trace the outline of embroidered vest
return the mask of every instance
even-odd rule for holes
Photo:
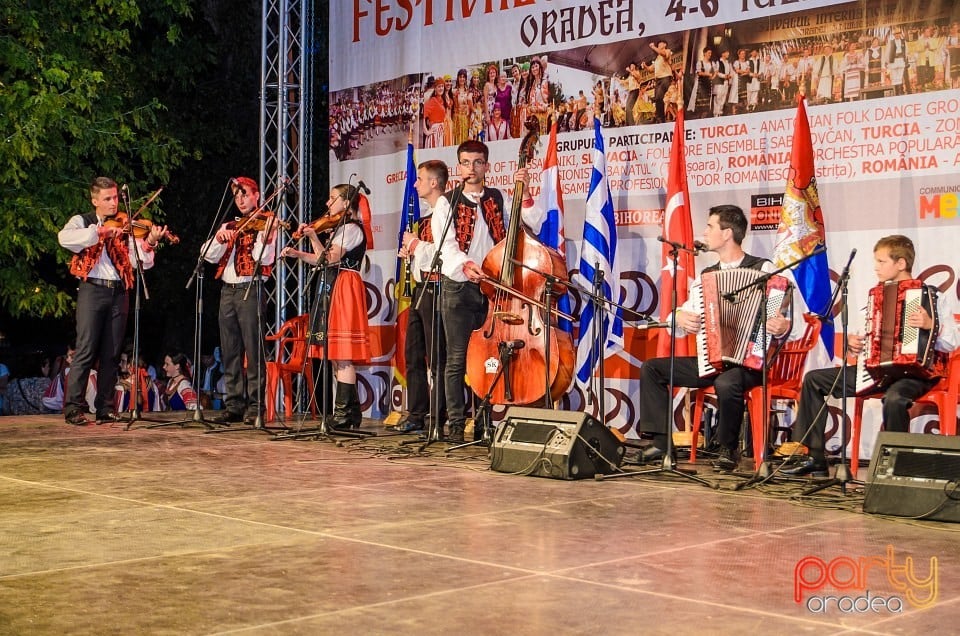
[[[235,236],[233,241],[227,244],[227,248],[220,260],[214,278],[220,279],[226,267],[231,251],[235,250],[234,268],[238,276],[253,276],[256,260],[252,255],[254,245],[259,232],[243,232]],[[261,275],[265,277],[271,276],[272,265],[261,265]]]
[[[358,246],[346,252],[342,257],[340,263],[341,268],[355,271],[359,271],[361,265],[366,251],[366,238]],[[346,223],[357,225],[363,231],[363,225],[361,221],[357,220],[350,220]]]
[[[503,199],[500,191],[493,188],[484,187],[479,203],[491,237],[494,243],[498,243],[505,238],[506,232],[503,219]],[[454,220],[457,242],[462,252],[466,253],[471,245],[474,233],[478,205],[474,203],[465,197],[461,197]],[[452,196],[452,192],[443,194],[449,201]]]
[[[423,242],[431,243],[431,245],[434,241],[431,224],[432,215],[427,215],[429,216],[419,218],[418,239]]]
[[[82,280],[87,280],[90,272],[101,256],[102,251],[106,248],[108,257],[116,270],[126,289],[132,289],[134,280],[132,268],[129,257],[127,239],[125,235],[98,241],[95,245],[88,247],[73,255],[70,264],[70,273]],[[95,213],[81,215],[85,227],[98,224],[98,219]]]

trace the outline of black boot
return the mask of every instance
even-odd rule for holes
[[[355,429],[359,429],[362,422],[362,411],[356,384],[347,384],[347,396],[348,400],[347,405],[347,420],[351,428]]]
[[[356,395],[356,386],[352,384],[346,384],[339,381],[336,386],[336,395],[334,403],[334,408],[330,423],[331,428],[336,429],[345,429],[350,428],[351,424],[350,409],[350,398],[351,392]]]

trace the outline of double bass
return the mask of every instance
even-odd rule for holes
[[[575,363],[575,350],[571,334],[553,327],[558,313],[552,302],[546,303],[547,280],[539,271],[556,280],[551,290],[554,300],[566,292],[569,277],[564,257],[555,250],[544,246],[521,222],[521,210],[525,183],[516,182],[506,237],[491,250],[482,263],[485,278],[480,281],[481,290],[489,300],[488,312],[482,327],[472,333],[467,352],[466,369],[470,387],[481,398],[489,393],[491,403],[526,405],[559,399],[571,385]],[[538,119],[531,117],[526,124],[528,131],[521,144],[518,165],[522,169],[532,157],[539,131]],[[550,400],[546,400],[548,389]]]

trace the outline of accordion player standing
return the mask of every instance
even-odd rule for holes
[[[827,466],[824,449],[825,429],[828,413],[823,401],[828,394],[840,398],[844,388],[840,381],[846,383],[846,395],[853,396],[857,390],[858,365],[848,365],[844,378],[840,379],[841,367],[809,371],[803,380],[797,420],[793,427],[793,440],[807,444],[809,451],[808,458],[793,468],[781,472],[792,475],[827,476]],[[915,400],[936,385],[940,378],[918,365],[914,372],[901,366],[897,371],[897,377],[888,378],[878,386],[885,387],[883,399],[882,418],[885,430],[907,432],[909,428],[909,409]],[[957,347],[960,342],[960,333],[954,320],[955,304],[944,295],[937,295],[933,289],[925,287],[935,300],[935,315],[921,305],[915,309],[894,308],[890,313],[905,314],[889,318],[901,318],[903,326],[918,329],[920,336],[932,345],[941,358]],[[874,269],[878,279],[879,287],[914,280],[911,273],[915,258],[915,249],[912,241],[904,235],[890,235],[879,240],[874,247]],[[865,335],[848,334],[848,353],[861,355],[867,342]]]
[[[718,422],[717,437],[721,446],[720,455],[714,465],[717,470],[729,471],[735,469],[739,463],[738,442],[745,408],[744,393],[762,383],[762,370],[734,364],[727,365],[713,375],[702,375],[697,355],[675,358],[673,386],[695,388],[715,387],[718,401]],[[711,207],[703,237],[707,248],[720,256],[720,262],[705,269],[700,279],[694,282],[692,293],[702,284],[702,277],[708,273],[744,269],[769,273],[775,269],[771,261],[745,253],[741,246],[747,230],[747,220],[742,210],[733,204]],[[669,394],[670,358],[655,358],[645,362],[641,369],[641,381],[638,431],[653,442],[641,455],[641,461],[649,462],[661,459],[665,454],[668,410],[672,410],[673,400]],[[677,309],[675,317],[676,335],[694,334],[700,332],[702,311],[692,299]],[[771,337],[796,339],[802,335],[802,324],[798,334],[793,322],[780,311],[766,319],[765,331]],[[750,332],[759,320],[756,312],[752,317],[743,317],[736,330]],[[792,284],[788,287],[783,306],[792,306]]]

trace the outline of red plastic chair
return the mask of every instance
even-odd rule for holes
[[[276,360],[266,362],[266,391],[265,422],[271,422],[276,420],[277,389],[282,386],[285,417],[289,418],[293,412],[293,375],[302,373],[305,380],[309,396],[313,396],[314,386],[312,364],[307,359],[307,334],[309,326],[309,318],[307,313],[287,320],[276,333],[266,336],[264,340],[277,342]],[[311,399],[311,409],[314,416],[318,413],[315,404]]]
[[[956,351],[951,354],[948,364],[946,376],[932,389],[915,401],[916,404],[930,404],[936,407],[940,418],[940,435],[957,435],[957,408],[960,395],[960,351]],[[854,417],[852,422],[851,475],[856,478],[859,465],[859,451],[861,432],[863,405],[867,399],[881,399],[883,394],[855,397]]]
[[[745,395],[751,426],[753,453],[756,468],[763,462],[765,438],[764,429],[768,422],[766,415],[770,413],[772,400],[777,399],[798,400],[802,383],[802,376],[807,356],[818,341],[822,325],[818,318],[810,314],[803,315],[807,327],[802,337],[798,340],[785,343],[768,369],[767,386],[767,401],[764,405],[762,385],[751,389]],[[704,398],[707,395],[716,395],[713,386],[702,390],[697,390],[694,406],[690,460],[695,462],[698,439],[700,432]]]

